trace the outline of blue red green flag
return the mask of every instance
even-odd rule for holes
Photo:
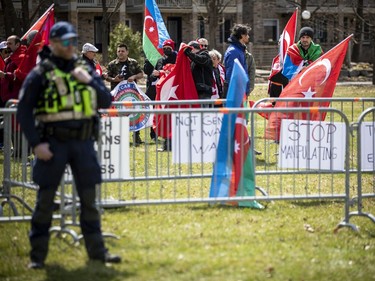
[[[253,162],[252,150],[246,124],[245,114],[242,113],[238,114],[233,113],[224,115],[218,145],[215,165],[211,181],[210,193],[210,197],[226,197],[255,196],[255,168]],[[243,106],[243,101],[245,96],[248,77],[245,71],[237,59],[235,59],[231,79],[229,86],[226,106],[229,108],[237,108]],[[236,203],[239,206],[261,209],[264,206],[253,200],[251,201],[243,201]]]
[[[165,40],[170,39],[169,33],[166,28],[162,17],[158,7],[155,0],[145,0],[145,16],[144,20],[143,41],[143,49],[147,59],[149,60],[151,64],[155,66],[158,59],[162,57],[162,45]]]

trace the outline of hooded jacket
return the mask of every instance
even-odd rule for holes
[[[246,57],[246,46],[241,43],[236,37],[232,36],[231,37],[227,39],[230,44],[225,53],[224,58],[224,64],[226,71],[226,76],[225,81],[228,86],[230,84],[229,83],[233,69],[234,64],[234,60],[237,58],[244,69],[247,73],[248,66],[247,68]],[[246,93],[250,93],[250,83],[247,83]]]

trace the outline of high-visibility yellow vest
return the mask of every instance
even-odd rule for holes
[[[45,73],[48,85],[43,94],[43,97],[38,102],[36,110],[36,119],[42,122],[51,122],[71,120],[75,120],[90,119],[96,115],[97,105],[96,90],[85,84],[79,82],[69,73],[64,72],[57,68],[55,68]]]

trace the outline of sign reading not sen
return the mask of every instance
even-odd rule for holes
[[[180,114],[176,113],[172,115],[172,157],[174,163],[210,163],[215,161],[217,146],[220,134],[223,116],[221,113],[182,113]]]

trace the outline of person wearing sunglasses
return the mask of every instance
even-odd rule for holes
[[[205,38],[201,38],[197,39],[197,41],[200,45],[201,49],[206,49],[207,51],[208,47],[208,40]]]
[[[5,61],[6,58],[10,56],[10,54],[7,48],[7,43],[6,41],[2,41],[0,44],[0,55],[2,60]]]
[[[35,208],[32,217],[29,238],[31,247],[29,268],[36,269],[43,268],[48,252],[49,236],[49,229],[51,225],[55,194],[68,163],[71,167],[74,177],[75,184],[80,201],[80,225],[89,259],[96,260],[106,263],[118,263],[122,260],[119,256],[110,254],[105,246],[102,234],[99,211],[95,205],[96,191],[96,185],[101,182],[101,171],[94,148],[94,141],[97,137],[96,132],[99,125],[98,114],[98,108],[108,108],[111,104],[111,94],[100,77],[94,74],[94,70],[83,61],[78,59],[76,54],[77,44],[77,34],[74,27],[70,23],[61,21],[52,26],[49,36],[50,45],[44,47],[40,55],[42,60],[27,76],[21,89],[17,113],[17,117],[22,130],[34,152],[36,159],[33,171],[33,181],[39,186]]]
[[[20,65],[25,55],[27,47],[23,45],[22,46],[20,38],[16,35],[12,35],[8,37],[6,42],[7,46],[7,52],[10,52],[10,54],[5,60],[5,65],[4,70],[0,70],[0,97],[4,105],[9,99],[18,99],[19,91],[21,87],[23,80],[17,79],[15,75],[15,71]]]

